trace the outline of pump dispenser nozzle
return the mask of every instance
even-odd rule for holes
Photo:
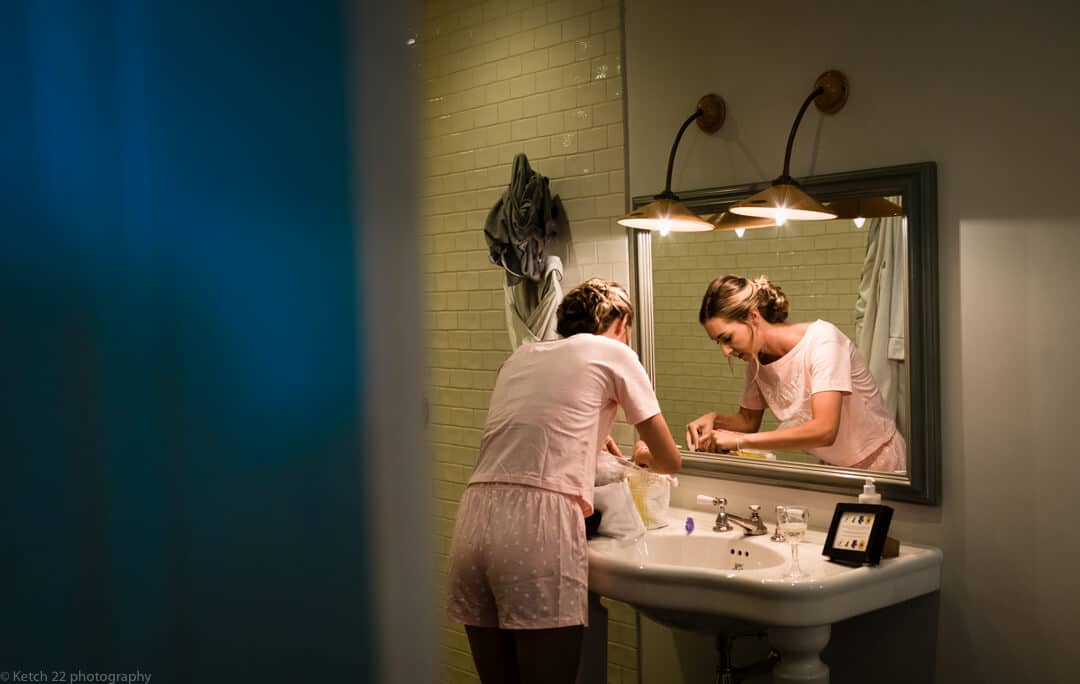
[[[882,500],[880,493],[877,492],[874,483],[874,479],[870,477],[866,477],[862,492],[858,497],[859,503],[872,504],[880,504]]]

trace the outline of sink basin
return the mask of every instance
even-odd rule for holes
[[[799,547],[799,561],[808,577],[794,581],[782,578],[790,564],[790,545],[771,541],[768,535],[745,537],[740,529],[722,533],[711,531],[715,513],[672,508],[666,517],[667,525],[632,541],[597,538],[589,541],[589,591],[627,603],[663,625],[692,631],[727,636],[766,632],[771,645],[781,656],[771,671],[773,684],[828,684],[830,668],[819,658],[830,637],[832,623],[939,590],[942,553],[936,549],[902,543],[898,557],[885,559],[877,566],[850,567],[832,563],[821,554],[826,534],[810,530]],[[694,533],[686,534],[684,525],[688,517],[694,518]]]
[[[764,546],[731,535],[723,536],[717,533],[682,535],[666,534],[649,534],[631,544],[621,544],[614,540],[596,540],[591,548],[608,558],[636,564],[640,569],[653,568],[659,571],[663,568],[699,568],[717,571],[754,570],[780,566],[787,562],[787,549],[780,545]]]
[[[668,527],[651,530],[635,542],[598,538],[589,541],[589,585],[593,592],[631,604],[643,612],[662,616],[661,623],[694,631],[716,633],[727,621],[762,626],[800,627],[826,625],[940,589],[941,551],[904,543],[898,558],[884,559],[878,567],[848,567],[830,562],[821,554],[826,534],[811,529],[800,546],[800,566],[810,577],[799,580],[785,580],[782,576],[790,565],[790,545],[771,541],[768,535],[745,537],[739,529],[725,533],[712,532],[714,513],[672,508],[667,515]],[[695,531],[687,535],[684,526],[687,517],[694,517]]]

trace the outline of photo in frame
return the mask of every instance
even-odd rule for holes
[[[896,542],[887,536],[893,513],[892,507],[878,504],[837,503],[822,553],[832,561],[849,566],[878,565],[883,556],[888,557],[896,554],[896,549],[887,548],[897,546]]]

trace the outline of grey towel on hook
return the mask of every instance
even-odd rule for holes
[[[562,270],[562,262],[558,256],[551,255],[546,258],[545,277],[539,284],[528,280],[523,280],[514,285],[504,284],[506,319],[512,349],[526,342],[545,341],[557,339],[557,309],[563,298],[561,286]]]
[[[560,197],[550,195],[548,178],[531,169],[525,154],[519,153],[514,157],[510,185],[490,211],[485,222],[484,231],[491,261],[505,268],[507,285],[514,285],[523,279],[539,281],[545,277],[545,243],[560,233],[560,226],[567,224]]]

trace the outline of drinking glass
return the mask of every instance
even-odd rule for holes
[[[809,512],[807,508],[800,506],[786,506],[779,512],[780,528],[791,546],[792,562],[788,572],[784,575],[784,579],[799,579],[809,576],[799,567],[798,556],[798,545],[805,536],[808,524]]]
[[[781,530],[781,518],[785,507],[782,505],[776,505],[776,519],[774,533],[770,538],[772,541],[779,542],[784,542],[786,539]]]

